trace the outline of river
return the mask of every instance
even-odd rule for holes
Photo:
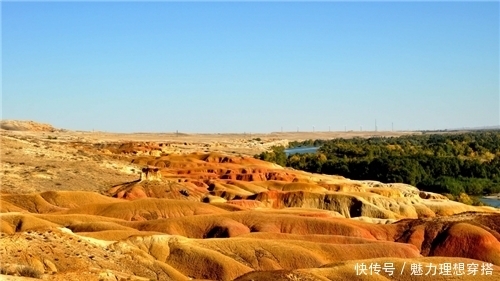
[[[285,150],[286,155],[301,154],[310,153],[314,153],[320,148],[318,147],[296,147],[294,148],[290,148]]]
[[[489,206],[494,206],[492,207],[500,208],[500,200],[491,198],[487,198],[484,197],[480,198],[480,201]]]

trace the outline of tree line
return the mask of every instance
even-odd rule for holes
[[[451,194],[457,196],[463,193],[479,196],[500,192],[500,131],[481,131],[458,134],[430,134],[393,137],[357,138],[350,139],[310,140],[302,142],[291,142],[288,147],[313,146],[319,146],[318,152],[314,153],[286,155],[284,146],[273,147],[271,151],[261,153],[254,157],[267,161],[274,162],[280,165],[315,173],[338,175],[357,180],[375,180],[388,183],[407,183],[426,191]]]

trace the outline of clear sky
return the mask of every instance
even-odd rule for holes
[[[125,132],[197,132],[228,133],[287,131],[310,131],[345,130],[373,130],[376,118],[379,130],[390,130],[393,122],[395,130],[436,129],[499,125],[500,121],[499,82],[499,5],[498,1],[486,2],[254,2],[241,3],[229,2],[82,2],[78,3],[50,2],[2,2],[2,118],[40,121],[65,129]]]

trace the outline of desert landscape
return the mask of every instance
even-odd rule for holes
[[[2,106],[0,124],[0,280],[109,281],[361,281],[500,280],[500,208],[499,19],[500,1],[146,1],[1,1],[2,22]]]
[[[336,132],[249,134],[155,134],[151,133],[121,134],[64,130],[36,122],[2,120],[1,125],[1,229],[0,246],[1,263],[0,280],[343,280],[500,280],[500,210],[492,207],[467,205],[453,201],[442,195],[423,191],[406,184],[351,180],[343,177],[309,173],[254,159],[253,155],[293,140],[379,135],[395,136],[417,132]]]

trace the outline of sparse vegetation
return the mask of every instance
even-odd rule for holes
[[[35,278],[39,279],[42,277],[42,273],[32,267],[28,266],[19,266],[18,272],[20,276],[27,277]]]

